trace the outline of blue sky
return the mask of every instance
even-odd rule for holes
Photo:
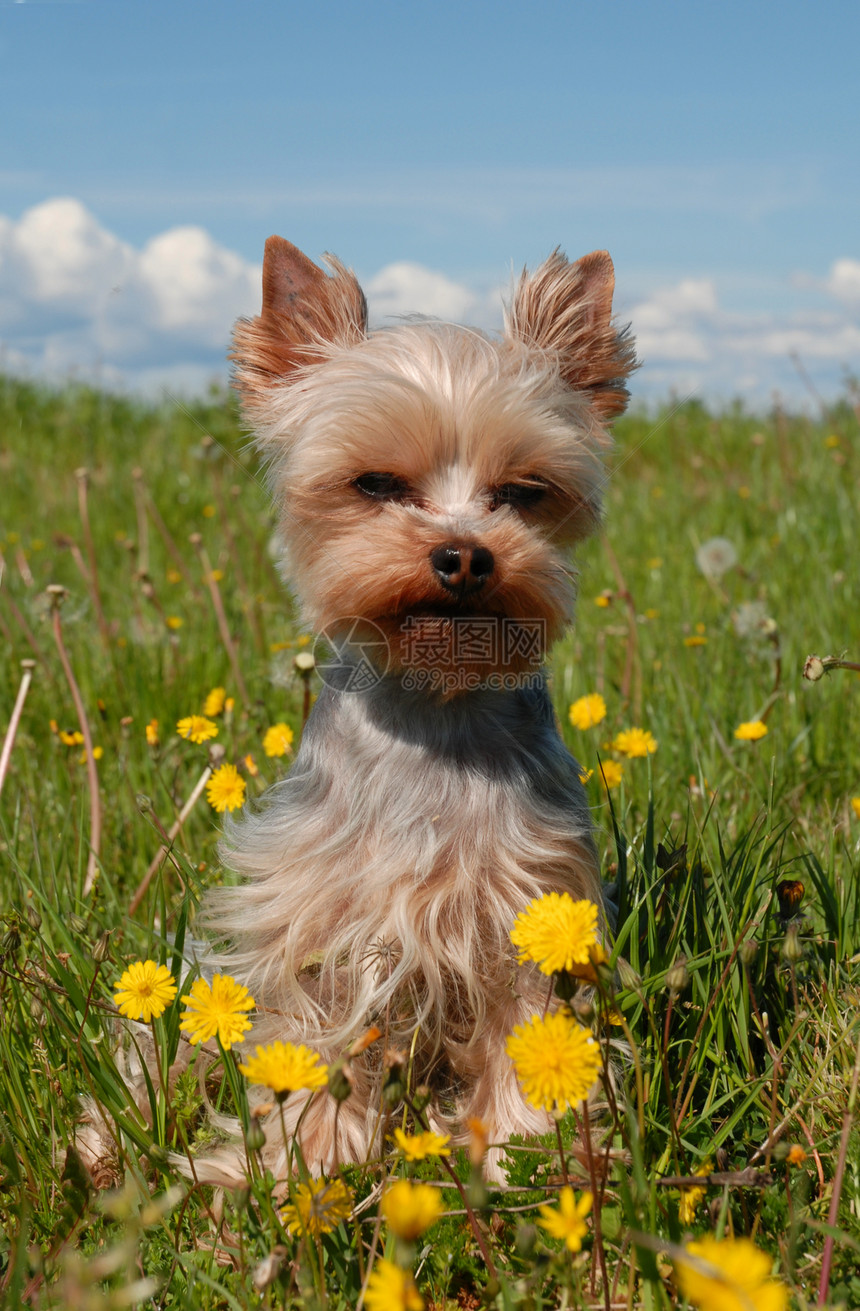
[[[263,240],[273,231],[287,236],[314,257],[333,249],[365,280],[377,319],[416,309],[494,326],[511,267],[537,263],[559,244],[572,256],[608,247],[617,267],[617,308],[639,333],[645,362],[636,387],[645,399],[694,388],[706,396],[804,395],[792,351],[824,394],[837,393],[845,367],[860,368],[860,100],[856,73],[860,12],[857,3],[616,3],[432,3],[151,2],[35,3],[0,3],[0,337],[8,365],[36,373],[94,373],[115,384],[193,387],[221,369],[231,318],[255,308]]]

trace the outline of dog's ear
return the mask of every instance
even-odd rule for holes
[[[557,354],[564,379],[574,389],[589,393],[594,411],[605,421],[623,412],[630,397],[624,380],[637,365],[634,344],[627,329],[619,330],[612,322],[612,297],[614,289],[614,268],[608,252],[596,251],[571,264],[558,249],[531,275],[523,269],[506,320],[506,329],[511,336]]]
[[[277,235],[266,241],[263,265],[263,297],[261,314],[253,319],[239,319],[234,330],[231,357],[235,365],[234,383],[245,405],[264,404],[271,387],[301,366],[313,363],[333,343],[353,345],[367,334],[367,304],[355,275],[332,256],[325,257],[331,275],[326,274],[296,247]]]

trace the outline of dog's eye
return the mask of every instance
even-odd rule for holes
[[[490,496],[490,510],[496,510],[505,504],[517,509],[525,509],[535,506],[545,494],[547,489],[545,484],[537,480],[504,484],[492,489]]]
[[[354,480],[352,485],[366,496],[379,501],[400,500],[408,494],[408,485],[403,479],[395,475],[388,473],[371,472],[360,476]]]

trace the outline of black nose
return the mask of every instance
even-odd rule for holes
[[[491,552],[485,547],[456,544],[450,544],[437,547],[430,554],[431,564],[443,586],[450,591],[464,594],[478,590],[492,574],[494,567],[494,560]]]

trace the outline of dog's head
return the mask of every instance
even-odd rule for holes
[[[269,461],[292,584],[308,624],[332,634],[357,619],[385,635],[395,667],[425,666],[456,631],[455,648],[470,631],[499,629],[473,661],[482,671],[517,673],[539,661],[573,614],[574,587],[567,549],[599,523],[608,423],[626,407],[626,377],[635,366],[632,340],[612,324],[613,265],[607,253],[597,251],[572,264],[558,251],[532,274],[522,272],[500,338],[436,321],[418,321],[368,334],[366,300],[353,274],[331,258],[328,275],[282,237],[265,243],[262,313],[236,325],[234,340],[235,381],[247,419]]]

